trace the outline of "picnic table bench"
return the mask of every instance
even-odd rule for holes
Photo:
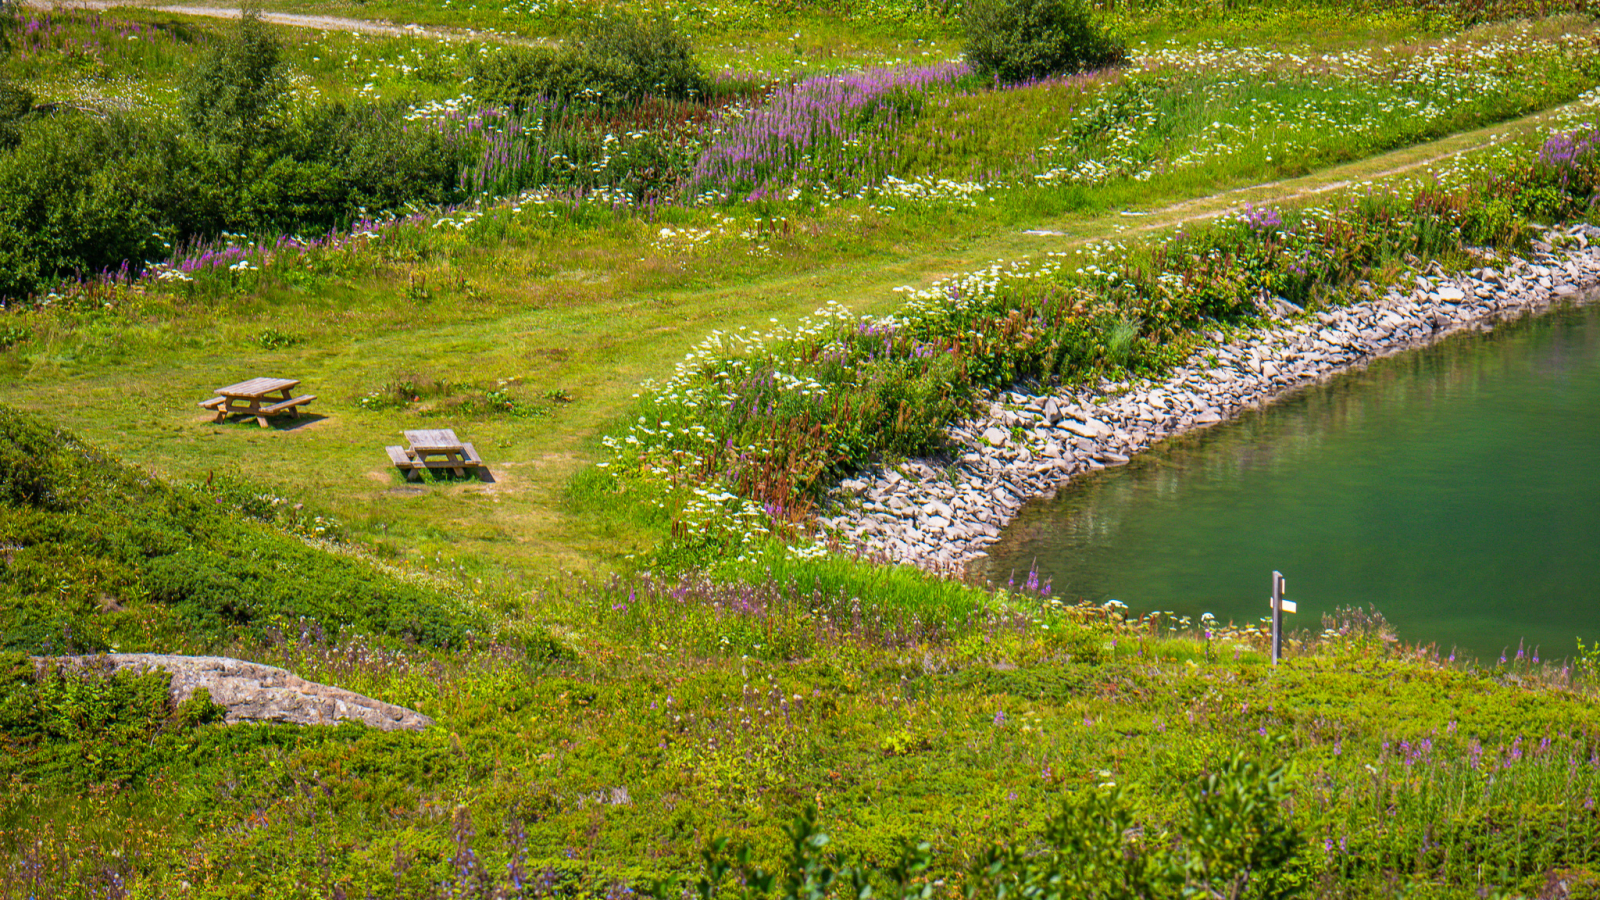
[[[460,440],[450,428],[403,431],[409,447],[389,446],[384,449],[395,466],[406,472],[408,480],[422,469],[449,468],[458,476],[463,476],[465,468],[481,468],[483,463],[472,444]]]
[[[258,377],[244,382],[215,389],[216,396],[199,402],[199,407],[215,411],[214,422],[220,423],[233,414],[254,417],[262,429],[268,427],[267,418],[286,412],[292,417],[299,417],[298,408],[316,399],[315,395],[292,396],[292,389],[299,384],[299,380]]]

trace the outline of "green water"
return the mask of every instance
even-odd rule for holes
[[[1287,627],[1320,627],[1322,613],[1341,606],[1376,606],[1408,642],[1429,642],[1489,661],[1524,641],[1548,659],[1571,656],[1576,640],[1600,637],[1600,304],[1563,309],[1383,360],[1220,426],[1156,446],[1129,465],[1079,480],[1051,500],[1032,503],[1008,528],[979,571],[1000,582],[1035,565],[1064,599],[1120,600],[1136,612],[1159,610],[1244,622],[1266,615],[1271,571],[1281,570],[1299,610]]]

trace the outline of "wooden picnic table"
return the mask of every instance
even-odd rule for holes
[[[483,464],[472,444],[461,441],[451,429],[424,429],[403,431],[409,446],[405,448],[391,446],[386,448],[391,461],[410,475],[423,468],[450,468],[458,476],[464,476],[464,468],[480,468]]]
[[[213,422],[221,422],[231,415],[253,416],[262,428],[268,427],[267,417],[286,412],[292,417],[299,417],[298,407],[316,399],[314,395],[292,396],[292,391],[300,382],[294,379],[257,377],[235,384],[214,389],[217,396],[199,403],[200,407],[216,411]]]

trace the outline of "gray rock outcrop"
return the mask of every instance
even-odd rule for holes
[[[90,669],[107,673],[124,670],[142,672],[158,669],[171,673],[170,693],[174,704],[182,704],[200,688],[208,690],[212,702],[226,709],[225,723],[266,722],[306,725],[332,725],[345,720],[360,721],[380,730],[420,730],[432,724],[432,719],[409,709],[380,701],[350,691],[304,680],[280,668],[224,657],[147,654],[110,654],[106,655],[34,658],[40,668],[52,664],[67,668]]]

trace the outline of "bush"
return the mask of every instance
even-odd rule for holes
[[[259,143],[281,115],[287,99],[287,83],[284,76],[281,45],[260,20],[259,9],[247,5],[233,33],[217,44],[195,68],[187,84],[182,103],[185,115],[194,128],[215,142],[234,144],[247,148]]]
[[[1190,820],[1176,822],[1170,839],[1138,840],[1145,828],[1135,819],[1129,795],[1121,789],[1085,790],[1067,799],[1036,836],[1016,835],[979,856],[960,880],[968,897],[1103,898],[1278,897],[1298,894],[1292,871],[1305,846],[1305,837],[1286,821],[1286,767],[1268,768],[1238,753],[1182,792],[1189,803]],[[688,885],[682,877],[652,884],[646,892],[650,897],[720,896],[730,881],[740,897],[804,900],[834,896],[929,898],[951,864],[935,857],[932,841],[909,843],[898,863],[847,863],[828,849],[830,838],[819,830],[815,812],[806,807],[789,824],[787,858],[771,870],[762,865],[747,846],[734,848],[726,837],[714,840],[703,850],[704,874]]]
[[[134,269],[163,254],[161,234],[211,232],[226,225],[206,174],[214,164],[205,149],[167,122],[146,123],[119,116],[99,118],[78,114],[65,114],[26,122],[14,152],[0,152],[0,298],[19,298],[50,288],[61,277],[75,273],[91,274],[129,262]]]
[[[1098,68],[1119,63],[1126,55],[1122,44],[1092,21],[1092,11],[1085,0],[975,0],[967,6],[964,17],[966,57],[975,72],[1009,83]]]
[[[667,18],[644,19],[618,13],[597,18],[589,35],[559,49],[507,47],[473,61],[471,69],[475,96],[482,101],[522,112],[539,100],[614,108],[649,97],[685,99],[704,92],[707,82],[694,60],[691,44]]]
[[[359,209],[394,210],[409,204],[444,204],[461,199],[458,189],[459,171],[466,160],[461,143],[439,129],[408,127],[401,104],[365,104],[352,106],[334,103],[311,108],[284,126],[271,154],[259,161],[233,215],[234,230],[271,233],[322,230],[346,225]]]
[[[588,37],[581,44],[581,53],[595,70],[613,73],[613,98],[620,102],[636,100],[646,97],[685,99],[705,91],[705,80],[693,58],[692,44],[664,15],[649,19],[614,13],[599,19]]]
[[[13,37],[21,25],[21,13],[19,0],[0,0],[0,60],[4,59],[10,53]]]
[[[20,139],[21,133],[20,125],[22,118],[30,112],[35,98],[33,94],[25,89],[10,83],[0,76],[0,150],[4,150],[15,146]]]
[[[399,105],[320,105],[257,136],[266,142],[253,150],[204,138],[178,121],[69,113],[15,120],[16,147],[7,153],[6,90],[0,84],[0,299],[19,299],[52,289],[61,278],[127,267],[137,273],[148,262],[168,257],[170,244],[229,231],[260,234],[322,231],[347,224],[363,208],[376,212],[401,208],[409,203],[442,204],[460,200],[459,174],[466,159],[463,142],[438,130],[408,126]],[[234,133],[219,125],[217,134]]]

